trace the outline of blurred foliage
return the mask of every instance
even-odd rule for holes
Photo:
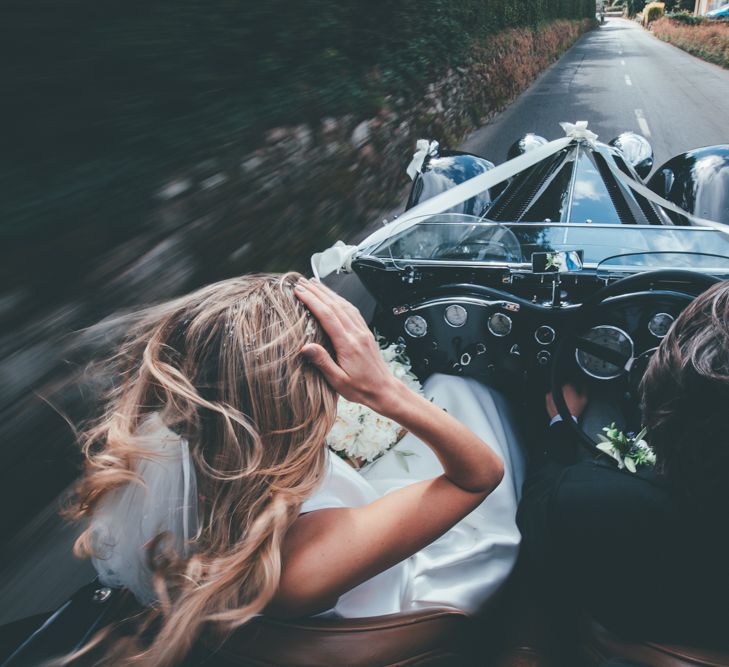
[[[665,13],[680,12],[693,13],[695,5],[695,0],[665,0]]]
[[[5,128],[12,128],[4,147],[0,183],[5,193],[0,210],[1,237],[24,237],[41,227],[47,234],[66,229],[67,222],[94,219],[100,228],[134,224],[139,208],[164,176],[234,146],[239,154],[256,146],[265,130],[279,124],[313,122],[326,115],[354,114],[361,117],[371,116],[389,92],[413,97],[446,66],[460,63],[473,40],[512,26],[536,25],[547,19],[592,17],[595,0],[293,0],[271,0],[255,3],[248,0],[179,0],[174,3],[155,0],[5,0],[0,38],[7,54],[0,64],[4,89]]]
[[[647,26],[654,21],[662,17],[665,12],[665,3],[661,2],[650,2],[644,7],[643,14],[643,25]]]
[[[691,11],[683,10],[679,10],[668,15],[668,17],[675,22],[693,26],[704,25],[717,25],[715,24],[726,22],[726,19],[711,19],[704,16],[696,16]]]
[[[653,23],[653,31],[656,36],[696,56],[708,61],[729,69],[729,20],[715,20],[697,17],[673,14]]]
[[[645,0],[627,0],[627,6],[628,16],[632,17],[641,12],[645,6],[646,2]]]

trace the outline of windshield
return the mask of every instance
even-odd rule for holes
[[[397,262],[404,260],[414,260],[423,262],[530,263],[532,253],[577,250],[584,251],[584,268],[594,268],[606,259],[622,255],[657,253],[696,254],[729,257],[729,235],[715,229],[696,227],[580,224],[564,224],[496,223],[471,216],[438,215],[429,217],[400,232],[395,231],[390,238],[368,250],[367,254]],[[675,266],[676,258],[671,258],[671,266]]]
[[[597,276],[604,278],[611,278],[646,270],[669,269],[680,269],[698,271],[714,275],[729,275],[729,257],[706,253],[674,252],[632,253],[619,255],[605,259],[597,266]]]

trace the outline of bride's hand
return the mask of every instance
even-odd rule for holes
[[[311,343],[304,345],[301,351],[306,358],[321,371],[329,384],[345,399],[365,405],[380,413],[385,412],[403,386],[392,374],[383,360],[373,335],[358,310],[350,303],[316,280],[308,281],[302,278],[296,285],[296,295],[309,309],[329,336],[336,356],[336,362],[321,345]]]

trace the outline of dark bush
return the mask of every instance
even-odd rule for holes
[[[699,25],[706,20],[699,16],[695,16],[691,13],[687,11],[677,11],[667,15],[671,20],[689,25]]]
[[[632,17],[641,12],[646,4],[646,0],[627,0],[627,5],[628,15]]]

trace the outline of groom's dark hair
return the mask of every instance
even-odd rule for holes
[[[713,286],[693,301],[676,320],[649,363],[641,385],[644,424],[648,429],[647,439],[656,451],[659,471],[682,491],[697,501],[729,502],[729,485],[726,478],[729,473],[729,280]]]

